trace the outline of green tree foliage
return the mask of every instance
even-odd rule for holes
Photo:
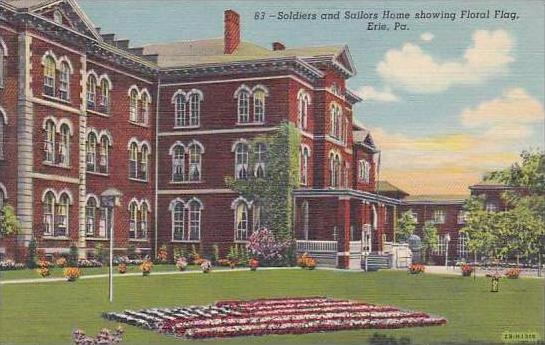
[[[399,242],[406,242],[409,238],[414,232],[416,228],[417,223],[415,219],[412,214],[412,209],[402,213],[398,219],[396,231],[396,240]]]
[[[17,234],[21,228],[21,224],[17,218],[15,210],[10,204],[6,204],[0,211],[0,236],[10,235]]]
[[[226,186],[238,192],[248,199],[258,203],[262,207],[261,226],[270,229],[278,240],[289,240],[293,238],[292,226],[293,208],[292,191],[298,187],[299,179],[299,157],[300,135],[297,129],[291,124],[287,122],[283,122],[275,133],[268,136],[259,136],[250,143],[250,155],[249,166],[253,167],[256,160],[255,150],[252,149],[259,143],[265,143],[267,147],[267,161],[264,178],[258,178],[250,173],[248,180],[236,180],[230,176],[225,178]]]
[[[37,267],[37,246],[36,239],[32,238],[29,243],[27,251],[26,260],[26,265],[27,267],[32,269]]]
[[[78,249],[76,245],[74,244],[73,243],[70,247],[69,251],[68,264],[69,267],[77,267],[78,265]]]
[[[433,222],[427,221],[424,225],[422,231],[423,238],[422,239],[422,248],[424,255],[424,261],[426,261],[429,256],[430,251],[436,250],[438,245],[438,238],[439,240],[437,228]]]

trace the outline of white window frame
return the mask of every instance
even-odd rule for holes
[[[55,220],[55,211],[56,199],[55,194],[51,191],[47,191],[44,196],[42,204],[43,214],[43,224],[44,228],[43,232],[45,236],[54,236]]]
[[[95,75],[91,74],[88,76],[87,85],[87,106],[88,108],[93,110],[96,108],[97,84],[97,79]]]
[[[302,145],[301,148],[300,154],[301,156],[300,161],[301,159],[300,166],[301,169],[300,174],[300,184],[304,186],[308,186],[308,166],[310,155],[310,148],[305,145]]]
[[[55,97],[55,92],[56,70],[56,62],[54,57],[50,55],[44,57],[43,63],[44,85],[44,94],[48,96]]]
[[[247,180],[249,176],[249,144],[240,142],[236,144],[235,149],[235,180]]]
[[[187,114],[186,103],[186,98],[184,94],[177,94],[174,100],[175,110],[175,120],[174,127],[188,127],[189,123]]]
[[[172,171],[171,178],[172,182],[185,182],[185,149],[183,145],[177,144],[171,149]]]
[[[443,209],[437,209],[433,211],[433,222],[436,224],[445,224],[446,217],[445,212]]]
[[[266,102],[266,91],[261,89],[258,89],[253,92],[253,102],[254,122],[257,123],[263,123],[265,122]]]
[[[360,160],[359,161],[359,171],[358,178],[359,176],[359,181],[365,183],[369,183],[370,181],[370,165],[368,161],[364,159]]]
[[[67,61],[63,61],[60,66],[59,81],[59,99],[63,100],[64,101],[69,101],[70,99],[70,75],[71,73],[70,66]]]
[[[129,93],[129,120],[132,122],[136,123],[138,120],[139,106],[138,108],[139,100],[139,94],[137,89],[131,89]]]
[[[97,216],[96,211],[98,207],[98,201],[93,197],[88,197],[85,208],[85,230],[86,236],[91,237],[95,237],[96,232]]]
[[[203,149],[199,144],[193,143],[188,146],[189,163],[188,168],[188,181],[195,182],[200,182],[202,179],[202,159]],[[197,173],[195,178],[195,172]]]
[[[255,156],[256,160],[254,170],[254,176],[257,178],[264,178],[266,175],[266,171],[267,151],[267,147],[265,143],[257,143],[255,149]]]
[[[56,145],[55,141],[56,137],[56,123],[52,120],[46,120],[45,127],[44,153],[45,155],[44,161],[50,163],[55,164],[55,155],[56,157],[55,151]]]
[[[183,241],[187,239],[187,234],[185,224],[185,218],[186,206],[182,200],[176,200],[171,203],[171,210],[172,232],[172,241]],[[181,236],[175,236],[178,232]],[[180,229],[182,231],[176,231]]]
[[[97,149],[97,138],[95,133],[91,132],[88,135],[87,139],[86,148],[86,170],[92,172],[96,172],[97,164],[96,158],[97,156],[96,147]]]
[[[138,225],[138,220],[139,206],[137,201],[136,200],[132,200],[129,205],[129,239],[137,239],[138,237],[137,231]]]
[[[138,169],[139,171],[138,156],[138,147],[137,143],[134,142],[130,144],[129,149],[129,178],[133,179],[137,179],[139,178]]]
[[[201,241],[201,231],[202,209],[203,209],[202,204],[199,200],[195,199],[191,199],[187,204],[188,210],[188,231],[189,241]]]
[[[241,200],[236,203],[234,210],[235,210],[234,218],[234,222],[235,240],[237,242],[247,241],[250,234],[250,230],[249,226],[250,222],[249,217],[249,211],[250,207],[247,202]]]
[[[70,146],[71,138],[70,127],[66,124],[62,124],[60,127],[60,131],[59,154],[59,163],[61,166],[68,167],[70,166]]]
[[[197,93],[191,93],[189,96],[189,126],[192,127],[196,127],[200,126],[201,103],[201,98],[199,94]]]
[[[109,114],[110,112],[111,93],[110,92],[111,85],[110,81],[106,78],[105,77],[100,80],[101,97],[100,102],[100,111],[105,114]]]
[[[240,124],[245,124],[250,122],[250,91],[244,89],[239,91],[237,98],[237,108],[238,113],[237,122]]]
[[[458,246],[457,250],[458,254],[458,257],[463,258],[469,257],[468,256],[469,252],[468,247],[467,249],[468,245],[469,238],[467,234],[463,232],[459,232],[458,235]]]

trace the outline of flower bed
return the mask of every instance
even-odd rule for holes
[[[461,268],[462,276],[466,277],[471,276],[474,270],[473,266],[464,263],[464,264],[461,265]]]
[[[9,260],[1,260],[0,263],[0,271],[15,270],[25,269],[26,268],[25,264],[21,263],[16,263],[15,261],[11,260],[7,259]]]
[[[520,275],[521,270],[518,268],[511,268],[506,271],[505,276],[509,279],[518,279]]]
[[[409,267],[409,273],[413,274],[417,274],[424,273],[425,271],[425,266],[421,264],[411,264]]]
[[[272,334],[296,334],[342,330],[375,328],[383,329],[437,325],[446,324],[445,318],[434,317],[422,312],[403,311],[391,306],[380,306],[359,302],[318,297],[299,298],[270,299],[246,301],[223,301],[210,306],[149,309],[134,311],[126,310],[121,313],[104,313],[104,317],[113,321],[122,322],[176,336],[188,338],[202,338],[267,335]]]

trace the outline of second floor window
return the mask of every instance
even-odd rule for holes
[[[249,102],[250,96],[250,92],[245,90],[243,90],[239,92],[238,97],[238,123],[247,123],[250,121],[249,110],[250,107]]]
[[[308,93],[302,89],[299,91],[298,98],[298,119],[297,123],[299,128],[305,131],[308,127],[308,111],[310,103],[310,97]]]
[[[65,101],[69,101],[70,97],[70,67],[68,63],[66,62],[62,62],[61,65],[60,69],[59,84],[59,97],[60,99]]]
[[[48,96],[55,97],[55,90],[56,68],[56,63],[53,57],[50,56],[46,56],[44,62],[44,94]]]
[[[310,151],[308,147],[304,146],[301,147],[300,168],[300,184],[306,186],[308,183],[308,169],[309,165]]]
[[[255,91],[254,90],[253,96],[254,104],[253,102],[254,108],[254,122],[261,123],[265,122],[265,97],[266,95],[264,90],[259,89]]]
[[[180,94],[176,96],[175,101],[175,121],[174,126],[177,127],[182,127],[189,126],[189,123],[186,111],[186,102],[185,95]]]
[[[0,109],[0,160],[3,160],[4,158],[4,138],[5,126],[7,117],[5,117],[5,115]]]
[[[358,169],[359,169],[358,173],[358,177],[359,181],[365,183],[369,183],[370,181],[370,163],[365,160],[360,160],[359,163]]]
[[[256,178],[265,178],[265,172],[267,157],[267,148],[266,144],[262,143],[257,143],[255,146],[255,159],[254,174]]]
[[[202,150],[200,146],[196,144],[191,144],[189,147],[189,181],[201,181],[201,174],[202,154]]]
[[[195,93],[192,93],[189,97],[189,113],[190,111],[189,124],[191,126],[198,126],[200,123],[200,103],[201,103],[200,99],[199,94]]]
[[[341,172],[342,168],[340,156],[338,153],[331,153],[330,156],[329,166],[330,180],[330,186],[333,187],[339,187],[341,183]]]
[[[60,139],[61,137],[59,148],[59,164],[65,166],[69,166],[70,164],[70,129],[67,124],[63,124],[60,128]]]
[[[185,179],[185,173],[184,175],[185,170],[184,166],[185,160],[185,149],[183,145],[177,145],[171,150],[172,160],[172,182],[183,182]]]
[[[235,178],[239,180],[244,180],[248,179],[248,161],[249,149],[248,144],[244,143],[238,143],[235,147]]]
[[[129,145],[129,178],[144,181],[148,181],[149,156],[151,152],[147,142],[138,143],[133,137]]]
[[[99,108],[99,111],[103,113],[108,114],[110,111],[110,93],[111,85],[109,81],[105,78],[103,79],[102,79],[100,84],[101,88],[101,96]]]
[[[44,152],[45,154],[44,161],[51,163],[55,163],[55,137],[56,125],[52,120],[48,120],[45,125],[45,131]]]
[[[95,76],[93,75],[89,75],[87,83],[87,107],[90,109],[95,109],[96,104],[97,88],[97,80]]]
[[[129,104],[130,110],[129,108],[130,121],[134,122],[138,122],[138,118],[139,106],[138,108],[139,98],[138,92],[136,89],[132,89],[130,93],[130,106]]]
[[[141,95],[141,113],[138,122],[142,124],[148,124],[149,120],[150,99],[146,92]]]
[[[174,95],[171,102],[174,104],[174,127],[196,127],[200,126],[201,120],[201,104],[203,100],[203,93],[199,90],[193,89],[186,93],[179,89]]]

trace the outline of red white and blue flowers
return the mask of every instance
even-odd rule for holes
[[[246,336],[256,336],[272,334],[298,334],[329,331],[361,329],[391,329],[396,328],[441,325],[447,323],[446,319],[432,316],[421,312],[403,311],[391,306],[380,306],[355,301],[339,300],[322,297],[268,299],[245,301],[223,301],[210,306],[199,306],[172,308],[156,308],[133,311],[127,310],[121,313],[105,313],[104,317],[110,320],[121,322],[185,338],[204,338]]]

